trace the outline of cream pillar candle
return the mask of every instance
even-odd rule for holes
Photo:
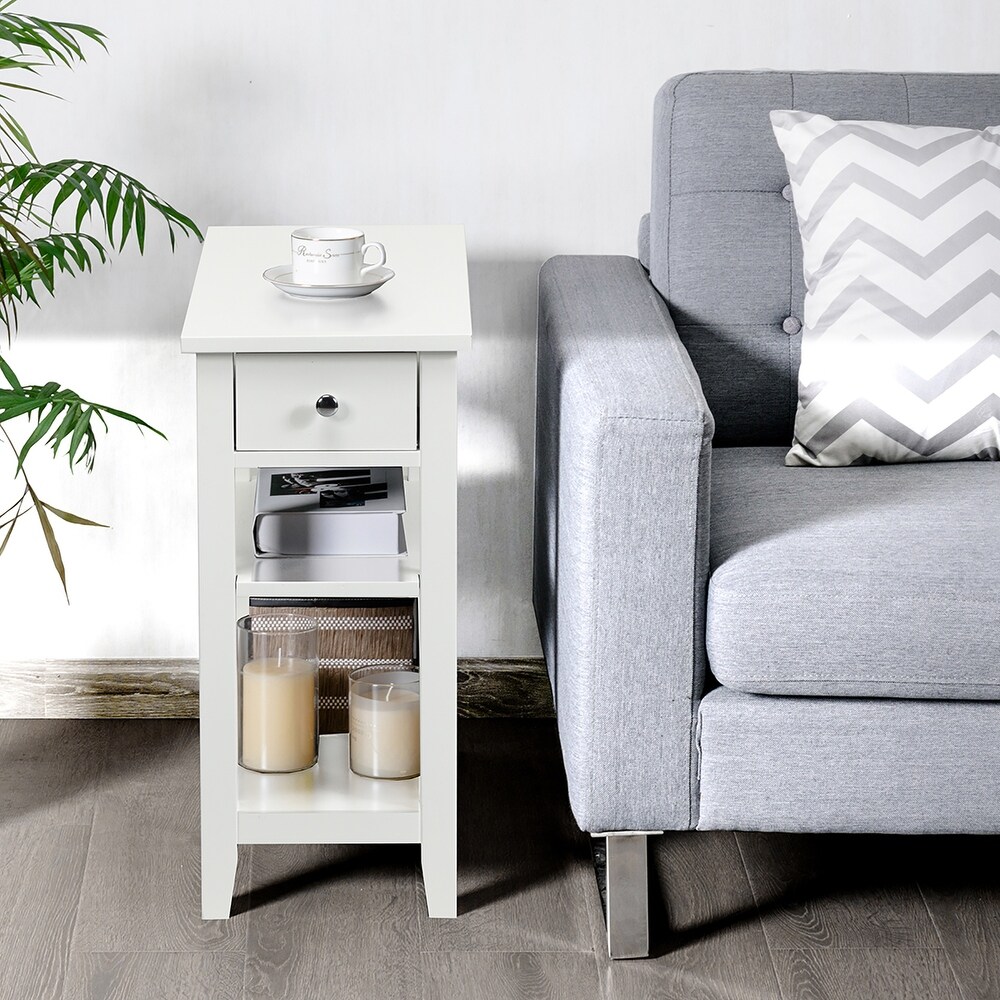
[[[355,773],[369,777],[401,779],[418,776],[420,768],[420,725],[418,674],[411,671],[383,671],[371,672],[357,671],[351,678],[349,715],[350,719],[350,766]]]
[[[241,764],[250,769],[272,772],[289,772],[311,767],[317,760],[316,666],[313,661],[289,657],[250,659],[242,668],[242,729]]]

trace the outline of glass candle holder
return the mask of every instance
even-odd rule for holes
[[[318,689],[317,627],[315,619],[304,616],[265,616],[243,617],[238,623],[239,741],[239,764],[245,768],[263,772],[293,772],[311,767],[318,759],[317,693]]]
[[[350,675],[349,709],[350,765],[352,771],[361,776],[385,779],[406,779],[420,774],[420,726],[419,673],[408,670],[387,670],[381,667],[368,667],[355,670]]]

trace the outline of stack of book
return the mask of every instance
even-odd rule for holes
[[[298,469],[259,469],[253,525],[253,537],[256,555],[260,557],[297,556],[332,556],[405,555],[406,547],[402,517],[405,507],[402,473],[400,468],[345,469],[314,468]]]

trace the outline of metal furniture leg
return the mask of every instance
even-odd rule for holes
[[[615,832],[606,834],[607,895],[606,914],[608,953],[611,959],[643,958],[649,955],[649,928],[647,850],[647,832]]]

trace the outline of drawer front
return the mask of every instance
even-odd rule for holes
[[[247,354],[235,356],[236,418],[236,449],[241,450],[410,450],[416,448],[417,395],[417,356],[413,354]],[[325,395],[336,399],[336,408],[327,400],[327,416],[318,412],[317,403]]]

